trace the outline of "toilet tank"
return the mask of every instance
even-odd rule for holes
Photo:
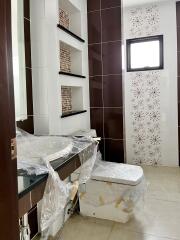
[[[73,133],[72,132],[72,136],[77,136],[92,137],[97,137],[97,134],[95,129],[89,129],[85,130],[80,130]]]

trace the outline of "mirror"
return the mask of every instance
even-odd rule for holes
[[[25,56],[24,25],[24,1],[22,0],[13,0],[11,1],[12,5],[12,39],[13,61],[13,67],[14,85],[15,105],[16,121],[19,121],[27,119],[27,107],[26,86],[26,73]]]

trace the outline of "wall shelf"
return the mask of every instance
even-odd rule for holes
[[[65,75],[75,77],[82,78],[86,78],[86,76],[75,74],[61,71],[58,73],[61,75]]]
[[[63,26],[59,24],[57,24],[57,27],[70,35],[81,42],[85,43],[85,40],[84,40],[80,37],[75,34]]]
[[[60,13],[59,25],[63,26],[65,29],[62,30],[68,29],[68,31],[69,31],[77,36],[82,37],[82,23],[81,19],[82,19],[81,13],[82,15],[81,8],[78,8],[74,2],[75,1],[67,0],[59,0],[59,11],[63,14],[61,15]]]
[[[80,114],[85,113],[88,111],[86,110],[83,110],[79,111],[73,111],[65,113],[64,112],[61,116],[61,118],[64,118],[76,115]]]

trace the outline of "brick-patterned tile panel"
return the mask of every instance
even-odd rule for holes
[[[60,25],[64,26],[65,28],[69,29],[70,22],[69,13],[68,12],[63,10],[64,9],[60,9],[59,12],[59,21]]]
[[[60,42],[60,70],[66,72],[70,73],[71,71],[71,52],[70,48],[67,44]]]
[[[66,113],[72,111],[72,91],[71,87],[61,87],[61,91],[62,103],[62,113]]]

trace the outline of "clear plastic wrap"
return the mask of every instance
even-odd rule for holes
[[[103,217],[112,220],[118,220],[122,222],[127,222],[132,214],[135,207],[138,201],[143,198],[146,192],[147,188],[147,184],[142,171],[142,177],[137,184],[135,181],[137,177],[132,175],[130,179],[132,178],[135,183],[134,184],[126,183],[128,184],[118,182],[117,180],[112,181],[106,180],[97,180],[97,178],[93,180],[93,175],[97,168],[99,172],[101,177],[101,170],[106,176],[106,174],[111,176],[115,178],[117,175],[117,169],[113,176],[113,172],[109,174],[108,171],[110,171],[109,164],[115,164],[113,163],[105,163],[102,159],[101,155],[98,151],[97,159],[95,163],[91,179],[86,183],[84,188],[79,188],[79,194],[81,209],[81,213],[88,216],[92,216],[92,218],[94,213],[98,217],[105,216]],[[116,216],[117,213],[117,218],[113,219],[112,216]],[[131,175],[131,172],[128,173]],[[128,165],[124,165],[125,167]]]
[[[29,175],[34,175],[32,174],[39,175],[47,173],[48,173],[49,170],[46,165],[46,161],[50,162],[59,158],[64,157],[70,154],[73,148],[73,143],[72,139],[67,137],[47,136],[43,136],[39,137],[29,134],[26,132],[22,130],[18,129],[17,132],[17,155],[18,169],[21,169],[26,171]]]
[[[44,196],[42,200],[41,213],[40,224],[42,236],[41,239],[43,240],[47,240],[49,236],[54,236],[54,227],[55,229],[55,233],[59,232],[63,226],[65,218],[66,211],[67,206],[71,203],[72,199],[72,195],[75,195],[74,190],[80,183],[86,183],[90,179],[91,175],[95,162],[97,158],[97,143],[94,142],[93,139],[87,138],[73,138],[74,147],[72,151],[74,154],[81,153],[83,149],[87,148],[91,145],[89,152],[85,154],[80,154],[80,158],[84,163],[81,168],[80,173],[79,181],[74,184],[69,182],[67,183],[61,181],[57,173],[53,170],[51,166],[47,166],[50,169],[48,181],[45,189]],[[48,161],[46,165],[51,165]],[[58,225],[55,223],[58,219]],[[88,164],[85,163],[86,159]],[[86,168],[83,166],[86,165]]]
[[[60,180],[58,173],[53,170],[51,166],[49,166],[49,176],[46,185],[44,195],[42,201],[41,212],[40,221],[41,235],[41,239],[46,240],[50,235],[51,237],[51,227],[56,220],[60,216],[64,214],[64,209],[68,201],[69,195],[70,197],[71,188],[71,184]],[[59,229],[60,229],[63,223],[64,222],[59,222]]]
[[[53,229],[53,223],[58,219],[59,219],[57,231],[60,230],[64,222],[64,217],[66,206],[71,202],[71,198],[74,193],[75,186],[71,183],[66,183],[65,181],[61,181],[58,174],[52,167],[50,162],[54,160],[62,157],[66,157],[70,154],[79,154],[80,158],[82,164],[88,161],[86,167],[82,166],[80,177],[80,182],[85,183],[90,178],[91,174],[95,161],[97,157],[97,143],[93,139],[84,137],[80,138],[76,137],[57,137],[53,136],[43,137],[37,137],[18,129],[17,132],[17,139],[18,161],[18,169],[22,169],[26,171],[28,175],[34,174],[38,175],[48,173],[49,175],[45,189],[44,195],[42,200],[40,218],[40,227],[42,235],[41,239],[46,240],[52,235]],[[89,149],[87,148],[90,147],[90,150],[86,154],[81,152],[85,149]]]

